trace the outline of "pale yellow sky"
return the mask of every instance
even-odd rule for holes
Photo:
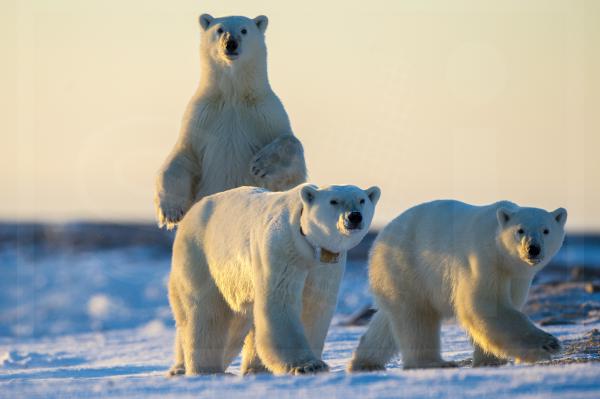
[[[600,229],[600,1],[591,0],[482,2],[477,0],[449,1],[279,1],[53,0],[4,0],[0,6],[0,124],[3,152],[0,162],[0,219],[57,220],[88,219],[149,220],[153,218],[152,190],[155,173],[176,139],[182,112],[199,79],[197,15],[206,11],[215,15],[268,15],[270,22],[267,32],[270,80],[289,113],[294,131],[304,143],[311,181],[318,184],[349,183],[364,186],[379,184],[383,193],[375,221],[381,225],[411,205],[438,198],[454,198],[479,204],[504,199],[544,208],[568,207],[570,229]]]

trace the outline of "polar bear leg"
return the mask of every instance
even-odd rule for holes
[[[183,348],[181,341],[181,335],[180,328],[176,328],[174,347],[174,351],[175,355],[174,363],[168,371],[167,376],[174,376],[181,375],[185,374],[185,364]]]
[[[252,326],[252,322],[250,318],[240,315],[235,315],[231,320],[228,327],[227,341],[225,347],[224,360],[223,364],[225,369],[230,365],[232,361],[236,358],[242,349],[244,343],[244,339],[248,334]]]
[[[177,223],[181,220],[193,203],[195,195],[193,191],[198,182],[198,167],[183,150],[175,148],[169,156],[157,176],[154,201],[156,210],[158,223],[159,227],[165,227],[168,229],[173,229]]]
[[[250,174],[254,179],[257,186],[263,187],[273,191],[281,191],[289,189],[298,185],[306,181],[306,168],[302,144],[294,135],[287,135],[278,138],[264,147],[255,155],[250,164]]]
[[[257,277],[256,294],[253,314],[254,318],[256,350],[260,358],[268,369],[276,374],[298,374],[313,373],[328,370],[327,365],[313,354],[305,333],[301,318],[302,306],[302,296],[307,273],[284,265],[274,265],[263,268],[272,272],[267,278]],[[272,300],[279,297],[281,300]],[[274,258],[271,262],[278,261]]]
[[[507,294],[509,290],[501,286],[490,289],[488,285],[471,283],[458,286],[455,304],[458,319],[471,337],[484,351],[502,358],[514,357],[517,362],[533,362],[541,360],[548,360],[561,349],[560,341],[551,335],[536,327],[524,314],[513,307],[510,299]]]
[[[453,362],[449,362],[442,360],[440,352],[440,339],[441,319],[439,315],[429,304],[423,303],[417,303],[413,304],[402,304],[386,312],[390,317],[390,325],[396,341],[402,355],[404,369],[421,368],[454,367],[458,366]]]
[[[319,267],[309,272],[305,284],[303,292],[303,296],[302,321],[309,344],[315,356],[321,358],[326,337],[337,303],[339,288],[345,267],[343,264]]]
[[[174,363],[168,372],[168,376],[172,376],[185,374],[185,364],[183,348],[181,340],[181,336],[182,326],[184,326],[186,321],[185,313],[172,276],[169,280],[169,293],[168,291],[169,302],[176,321],[176,330],[174,344]]]
[[[224,356],[227,337],[227,331],[233,314],[215,286],[207,292],[205,291],[201,294],[182,296],[182,302],[186,310],[187,321],[181,330],[186,375],[223,373],[225,369],[224,362]]]
[[[311,271],[307,276],[303,292],[302,320],[307,340],[314,355],[321,358],[325,340],[337,302],[339,287],[344,270],[344,265],[332,265]],[[269,372],[256,352],[255,332],[253,328],[246,338],[243,351],[242,374]]]
[[[269,371],[264,365],[259,356],[256,350],[255,333],[254,327],[252,327],[246,337],[244,341],[243,350],[241,371],[243,375],[249,374],[264,373],[268,373]]]
[[[387,316],[380,309],[374,316],[370,323],[366,332],[361,338],[358,346],[348,367],[348,371],[352,372],[361,371],[372,371],[385,370],[385,366],[394,356],[398,354],[398,350]]]

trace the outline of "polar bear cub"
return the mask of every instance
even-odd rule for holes
[[[206,13],[199,17],[201,32],[200,60],[202,72],[198,88],[189,103],[183,119],[178,140],[158,173],[155,192],[155,201],[158,225],[172,229],[194,203],[205,196],[240,186],[259,186],[274,191],[286,190],[306,181],[306,169],[302,145],[292,132],[288,116],[281,102],[270,86],[267,71],[267,55],[265,36],[268,20],[266,16],[260,16],[253,19],[237,16],[214,18]]]
[[[510,358],[525,362],[547,359],[561,348],[556,338],[536,327],[520,310],[524,304],[534,275],[546,266],[562,245],[567,212],[562,207],[550,213],[542,209],[521,207],[511,202],[500,202],[485,206],[474,206],[456,201],[445,200],[423,204],[408,210],[395,219],[380,233],[373,246],[370,258],[370,284],[379,309],[361,340],[349,366],[350,371],[383,369],[386,363],[400,350],[405,368],[419,368],[453,366],[453,363],[444,361],[440,355],[440,321],[442,317],[455,316],[474,342],[474,366],[499,364]]]
[[[260,188],[242,187],[206,197],[192,207],[179,225],[174,244],[172,266],[169,283],[169,298],[176,322],[175,364],[169,373],[182,374],[223,373],[244,345],[242,372],[247,373],[259,363],[275,374],[295,374],[323,371],[329,368],[321,359],[324,342],[335,307],[341,278],[345,267],[346,251],[358,244],[368,231],[380,193],[377,187],[362,190],[354,186],[331,186],[320,188],[306,184],[284,192],[270,192]]]

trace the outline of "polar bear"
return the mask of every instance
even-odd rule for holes
[[[169,374],[223,373],[244,345],[242,372],[246,374],[259,364],[275,374],[297,374],[324,371],[329,368],[321,359],[325,337],[335,308],[340,281],[344,270],[347,250],[357,245],[366,234],[381,192],[376,186],[363,191],[355,186],[330,186],[321,188],[305,184],[284,192],[270,192],[262,188],[241,187],[206,197],[192,207],[178,227],[174,244],[172,266],[169,282],[169,299],[176,322],[175,363]]]
[[[251,19],[239,16],[218,18],[203,13],[199,19],[202,32],[200,54],[202,73],[199,85],[186,110],[177,142],[158,173],[155,192],[155,203],[159,227],[174,228],[193,203],[205,196],[243,185],[263,187],[273,191],[286,190],[306,181],[306,169],[301,142],[293,135],[287,114],[281,102],[270,87],[267,74],[267,56],[264,33],[268,22],[267,17],[261,16]]]
[[[405,368],[421,368],[455,366],[452,362],[444,361],[440,355],[440,321],[442,317],[455,316],[468,333],[474,345],[473,366],[501,364],[508,358],[514,358],[518,362],[532,362],[549,358],[561,348],[556,338],[536,327],[520,310],[524,304],[534,275],[546,266],[562,245],[567,212],[562,208],[549,212],[536,208],[520,207],[513,203],[505,201],[486,206],[473,206],[457,201],[445,200],[422,204],[406,211],[384,228],[374,243],[370,257],[370,285],[380,310],[374,317],[362,338],[349,366],[350,371],[384,369],[385,364],[400,350]]]

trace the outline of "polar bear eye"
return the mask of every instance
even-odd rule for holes
[[[334,205],[338,205],[338,201],[336,200],[332,200],[331,199],[330,204],[336,206]]]
[[[362,198],[359,202],[361,205],[365,203],[365,200],[363,199]]]
[[[219,34],[222,34],[223,32],[223,30],[220,26],[217,30],[218,35]]]
[[[518,229],[517,233],[520,235],[524,234],[524,229],[520,228],[521,229]]]
[[[548,235],[549,233],[549,229],[544,229],[543,232],[544,235]]]
[[[242,34],[245,35],[247,34],[247,31],[244,27],[241,31]]]

